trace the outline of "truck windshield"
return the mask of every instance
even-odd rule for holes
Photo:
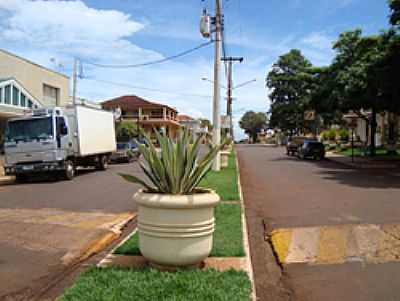
[[[44,118],[38,118],[22,120],[16,120],[8,122],[7,133],[7,142],[11,142],[28,141],[35,140],[48,139],[53,137],[53,121],[51,117]]]

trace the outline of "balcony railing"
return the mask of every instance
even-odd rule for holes
[[[164,118],[163,114],[151,114],[149,115],[143,114],[139,116],[139,114],[125,114],[121,116],[123,119],[144,120],[168,120],[177,121],[177,118],[173,116],[168,116],[168,115]]]

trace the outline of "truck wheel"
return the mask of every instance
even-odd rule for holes
[[[75,174],[75,167],[72,161],[66,161],[65,166],[64,174],[64,178],[67,180],[72,180],[74,178]]]
[[[108,167],[108,160],[107,156],[100,156],[99,159],[98,164],[96,168],[98,170],[106,170]]]

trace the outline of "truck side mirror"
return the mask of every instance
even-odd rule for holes
[[[57,122],[57,136],[64,136],[68,134],[68,129],[66,124],[64,118],[60,117],[57,117],[56,124]]]
[[[60,133],[63,137],[64,136],[68,134],[68,129],[66,125],[64,124],[62,124],[60,129]]]

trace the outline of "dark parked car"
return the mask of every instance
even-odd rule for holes
[[[118,142],[117,145],[117,149],[110,157],[110,161],[115,163],[124,162],[128,163],[136,160],[139,158],[140,154],[137,144],[134,142]]]
[[[303,143],[307,138],[303,137],[296,136],[294,137],[289,137],[288,141],[286,145],[286,149],[287,155],[294,155],[297,153],[298,149]]]
[[[323,144],[323,143],[317,141],[305,140],[302,146],[299,146],[298,151],[298,157],[302,159],[308,158],[312,158],[318,160],[320,160],[325,158],[325,148]]]

